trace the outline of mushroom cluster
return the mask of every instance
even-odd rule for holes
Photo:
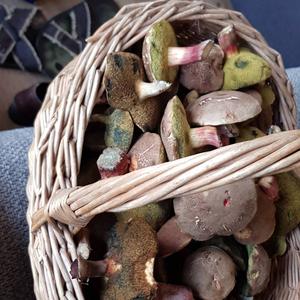
[[[83,283],[86,290],[93,289],[92,298],[118,300],[150,299],[163,300],[186,300],[199,299],[220,300],[229,297],[253,297],[265,289],[269,283],[272,255],[283,254],[286,248],[285,237],[300,221],[298,196],[300,192],[297,180],[292,174],[264,177],[258,180],[246,179],[210,190],[187,195],[119,213],[101,214],[106,217],[94,220],[78,234],[77,259],[72,263],[71,276]],[[257,138],[281,130],[275,126],[272,112],[277,95],[272,83],[272,70],[267,62],[239,39],[233,25],[220,30],[215,40],[190,41],[189,47],[183,47],[180,38],[183,32],[176,32],[170,22],[163,20],[154,24],[147,33],[140,48],[134,52],[113,52],[107,56],[103,82],[105,93],[94,109],[85,138],[83,157],[84,164],[79,177],[84,182],[92,182],[100,179],[94,176],[97,168],[101,179],[117,176],[198,153]]]

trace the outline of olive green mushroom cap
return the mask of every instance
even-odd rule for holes
[[[248,49],[242,47],[239,52],[231,56],[227,57],[223,68],[224,74],[224,79],[223,90],[235,90],[257,84],[267,79],[272,75],[272,71],[268,63],[264,59],[257,55],[253,53]]]
[[[174,160],[188,156],[193,153],[192,148],[190,141],[189,135],[190,127],[187,120],[186,113],[182,104],[179,98],[175,95],[168,103],[165,110],[161,123],[161,137],[166,150],[167,155],[169,160]]]
[[[170,82],[174,82],[177,76],[178,71],[178,67],[174,66],[170,67],[168,65],[168,47],[177,47],[177,41],[175,33],[173,28],[170,23],[165,20],[163,20],[156,23],[151,27],[149,31],[145,37],[143,47],[143,59],[146,72],[148,77],[150,81],[159,80]]]

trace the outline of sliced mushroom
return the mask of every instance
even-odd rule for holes
[[[197,149],[207,145],[211,145],[215,147],[222,147],[222,142],[215,127],[205,127],[193,128],[191,129],[188,123],[183,105],[177,96],[174,96],[168,103],[161,122],[161,136],[169,160],[173,160],[191,155],[193,153],[193,149]]]
[[[97,114],[92,115],[91,120],[93,122],[100,122],[106,124],[105,139],[105,143],[107,147],[116,147],[126,152],[129,150],[132,140],[134,129],[134,125],[131,117],[129,113],[125,111],[119,109],[115,109],[109,116]]]
[[[211,190],[195,194],[174,199],[174,208],[178,223],[182,231],[191,235],[194,240],[204,241],[210,239],[215,235],[228,236],[240,230],[244,229],[253,218],[257,209],[257,196],[255,182],[251,179],[246,179]]]
[[[192,289],[196,296],[205,300],[220,300],[224,299],[228,296],[235,286],[236,267],[230,256],[224,251],[216,247],[205,247],[198,250],[188,257],[185,263],[183,273],[183,282]]]
[[[154,129],[159,121],[163,107],[159,98],[155,97],[170,89],[171,84],[160,81],[156,81],[152,83],[144,83],[145,76],[141,59],[134,54],[122,52],[108,54],[104,78],[104,82],[108,103],[114,108],[129,111],[135,124],[144,131],[150,130]]]
[[[195,101],[188,105],[186,109],[189,122],[194,125],[201,126],[211,125],[213,126],[238,123],[245,121],[254,117],[261,112],[261,105],[255,98],[243,92],[231,91],[219,91],[217,92],[209,93],[199,98]]]
[[[248,49],[244,48],[239,49],[237,43],[237,37],[233,26],[231,25],[222,30],[219,34],[218,37],[219,44],[225,53],[226,54],[226,58],[223,70],[224,70],[224,79],[223,90],[237,90],[244,87],[248,87],[264,81],[272,75],[272,71],[268,63],[264,59],[257,55],[253,53]]]

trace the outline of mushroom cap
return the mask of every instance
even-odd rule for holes
[[[272,71],[268,63],[264,59],[257,55],[253,53],[248,49],[242,47],[239,52],[234,55],[227,57],[223,68],[224,72],[224,79],[223,90],[237,90],[241,88],[251,86],[256,84],[262,82],[267,79],[272,75]]]
[[[237,123],[245,121],[252,118],[260,113],[262,109],[257,99],[243,92],[231,91],[217,91],[204,95],[189,105],[188,105],[186,110],[190,123],[200,126],[212,125],[213,126]]]
[[[251,179],[245,179],[240,181],[214,189],[192,195],[177,198],[173,201],[175,213],[177,217],[178,224],[183,231],[191,235],[194,240],[204,241],[216,235],[221,235],[228,236],[246,227],[255,215],[257,208],[257,196],[255,182]]]
[[[261,244],[269,239],[272,235],[275,229],[276,222],[275,215],[276,209],[274,203],[269,199],[267,195],[260,190],[260,188],[257,188],[257,211],[254,217],[246,227],[240,231],[234,233],[234,236],[237,241],[242,244],[251,244],[249,245]]]
[[[157,233],[157,237],[159,246],[159,256],[162,257],[166,257],[175,253],[181,250],[187,246],[191,241],[192,240],[191,236],[181,231],[181,230],[177,223],[176,218],[177,217],[174,217],[170,219],[164,224],[162,226]]]
[[[127,152],[129,150],[132,140],[134,129],[134,125],[131,117],[129,112],[118,109],[115,109],[111,115],[109,116],[109,120],[106,125],[105,140],[107,147],[117,147],[122,150]]]
[[[194,300],[193,294],[192,294],[191,290],[184,286],[162,283],[158,283],[157,295],[156,296],[154,300]]]
[[[142,60],[136,55],[131,53],[121,52],[115,52],[111,53],[107,56],[106,67],[104,75],[104,83],[106,90],[107,101],[112,107],[124,110],[128,110],[139,102],[135,89],[136,82],[140,80],[144,80],[145,76],[143,68]]]
[[[206,300],[218,300],[225,299],[233,289],[235,285],[236,266],[230,256],[224,251],[216,247],[202,247],[189,256],[185,262],[183,272],[183,280],[186,285],[190,287],[199,298]]]
[[[186,113],[182,104],[179,98],[175,95],[168,103],[165,110],[161,123],[161,127],[160,129],[161,133],[161,137],[166,150],[167,156],[170,161],[174,160],[188,156],[192,154],[192,149],[189,136],[190,127],[187,121]]]
[[[173,28],[170,23],[165,20],[163,20],[156,23],[151,27],[149,31],[145,37],[143,45],[143,60],[147,76],[150,81],[161,80],[168,82],[174,82],[177,76],[178,71],[178,67],[168,67],[168,47],[177,47],[177,42],[176,35]]]
[[[256,245],[252,246],[247,246],[248,256],[248,263],[247,278],[248,292],[251,296],[255,296],[264,290],[267,286],[269,282],[271,269],[271,260],[268,255],[264,248],[260,245]]]
[[[142,135],[132,147],[128,153],[131,160],[130,171],[132,171],[143,168],[155,165],[162,163],[166,161],[166,156],[163,144],[159,134],[147,132]]]
[[[120,265],[120,272],[109,278],[101,299],[106,299],[110,300],[119,299],[136,299],[140,297],[143,299],[152,299],[156,290],[156,283],[153,276],[154,264],[154,260],[158,249],[155,231],[151,227],[146,221],[141,218],[135,218],[128,222],[117,222],[110,233],[110,238],[108,241],[108,250],[107,257],[113,257]]]
[[[185,87],[190,90],[196,90],[198,93],[203,94],[221,89],[223,85],[223,79],[224,75],[223,70],[223,64],[224,54],[221,48],[216,43],[211,50],[207,57],[200,61],[185,65],[181,66],[180,71],[180,83]]]

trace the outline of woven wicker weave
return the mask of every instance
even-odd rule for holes
[[[29,250],[34,280],[34,288],[37,299],[84,299],[80,285],[76,280],[71,280],[69,273],[71,261],[76,260],[76,250],[72,234],[79,227],[85,226],[93,216],[105,211],[120,211],[152,202],[215,187],[247,177],[258,177],[292,169],[300,164],[300,131],[296,131],[296,108],[291,85],[288,81],[280,55],[268,46],[260,33],[256,31],[240,13],[231,10],[219,9],[201,1],[181,0],[161,1],[124,6],[115,17],[106,23],[90,37],[84,51],[59,74],[50,85],[42,108],[35,122],[35,137],[29,153],[29,163],[30,175],[27,187],[29,201],[28,220],[31,229]],[[153,23],[164,18],[172,22],[184,20],[200,20],[202,25],[217,33],[220,28],[233,24],[239,36],[270,64],[273,70],[272,77],[279,96],[279,115],[281,124],[285,130],[294,130],[276,134],[248,142],[232,145],[206,153],[196,155],[134,172],[120,177],[107,179],[85,187],[77,188],[77,176],[80,166],[84,135],[92,111],[96,101],[103,92],[102,77],[105,67],[105,58],[108,53],[126,49],[142,39]],[[272,284],[277,284],[277,289],[267,297],[273,299],[298,299],[296,292],[299,282],[300,271],[297,265],[299,259],[297,250],[300,245],[298,229],[290,236],[291,250],[274,265]],[[280,270],[281,276],[277,276],[277,265]],[[293,263],[293,272],[288,268]]]

